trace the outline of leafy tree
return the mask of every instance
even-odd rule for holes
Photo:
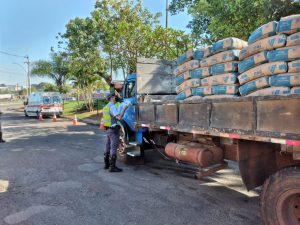
[[[300,9],[300,5],[288,0],[224,0],[172,0],[170,7],[171,13],[175,14],[186,9],[192,17],[192,21],[189,22],[188,27],[192,29],[192,37],[196,39],[201,44],[210,44],[218,40],[228,37],[234,36],[246,40],[251,33],[261,25],[273,20],[279,20],[281,17],[299,13]]]
[[[86,18],[77,18],[70,20],[66,26],[66,30],[64,34],[59,34],[60,39],[59,44],[66,47],[63,51],[68,52],[69,66],[69,74],[73,82],[86,98],[86,108],[92,109],[91,93],[101,86],[105,88],[104,81],[110,86],[111,80],[112,72],[122,68],[124,76],[128,73],[136,71],[136,65],[137,57],[145,57],[173,59],[190,47],[189,36],[182,31],[171,29],[167,30],[160,26],[157,26],[159,14],[152,14],[146,9],[142,7],[141,1],[134,2],[129,0],[103,0],[96,2],[95,9],[91,12],[91,16]]]
[[[187,49],[195,47],[193,44],[189,35],[184,34],[184,32],[180,30],[176,30],[171,28],[166,29],[161,26],[156,26],[149,34],[145,39],[145,44],[144,42],[145,47],[143,51],[140,56],[148,58],[153,58],[173,60],[186,51]]]
[[[49,83],[45,84],[45,85],[43,89],[43,91],[48,92],[58,92],[58,87],[50,83]]]
[[[63,87],[68,78],[68,62],[69,62],[67,53],[56,53],[52,51],[50,55],[51,59],[51,61],[43,60],[41,60],[34,62],[33,67],[30,74],[35,75],[41,77],[47,77],[53,80],[57,86],[60,93],[64,92],[63,91]]]
[[[46,82],[41,82],[38,84],[32,84],[31,87],[35,87],[37,91],[44,91],[44,90],[45,85],[49,84]]]
[[[66,40],[68,52],[70,57],[70,61],[73,61],[73,63],[80,62],[82,63],[83,70],[92,70],[92,74],[97,74],[100,78],[104,79],[108,84],[111,82],[111,77],[108,71],[109,65],[108,60],[101,56],[100,51],[100,40],[98,39],[96,26],[94,21],[89,18],[82,19],[77,17],[73,20],[70,20],[66,26],[66,31],[61,37]]]
[[[98,31],[97,36],[100,41],[100,45],[104,52],[108,54],[111,65],[114,69],[121,68],[124,75],[136,71],[136,60],[138,56],[142,54],[145,49],[145,40],[151,32],[153,26],[157,25],[160,14],[152,14],[148,10],[143,8],[140,0],[135,2],[128,0],[103,0],[96,2],[95,9],[92,13],[92,19],[95,23]]]
[[[93,104],[92,93],[99,88],[106,89],[108,85],[99,77],[97,66],[95,63],[94,58],[79,58],[76,60],[74,60],[70,62],[70,73],[73,75],[70,78],[74,85],[84,97],[84,100],[86,108],[91,111],[93,110]]]
[[[25,89],[21,89],[23,90],[19,90],[18,93],[19,96],[26,96],[27,94],[27,90]]]

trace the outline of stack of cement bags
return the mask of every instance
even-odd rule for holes
[[[238,73],[237,71],[238,61],[240,50],[247,46],[247,42],[233,37],[218,41],[208,48],[209,53],[209,57],[205,58],[200,61],[200,65],[202,69],[207,68],[210,72],[209,76],[201,79],[201,87],[194,90],[191,94],[198,95],[202,96],[202,89],[209,89],[212,95],[236,95],[238,91],[237,77]]]
[[[181,100],[185,99],[191,96],[192,96],[191,89],[200,86],[200,79],[197,77],[193,76],[190,71],[200,67],[200,60],[198,59],[193,59],[194,51],[190,50],[185,53],[185,54],[178,57],[177,62],[178,67],[174,70],[175,80],[177,86],[176,87],[176,92],[177,94],[176,99]]]
[[[177,85],[176,92],[178,93],[177,98],[179,100],[185,99],[191,96],[202,96],[200,97],[211,95],[236,95],[238,91],[237,76],[238,75],[237,70],[239,54],[241,49],[247,46],[247,42],[241,40],[236,38],[227,38],[217,42],[211,46],[193,51],[193,56],[191,56],[191,52],[187,52],[185,55],[178,57],[178,64],[180,64],[174,72],[176,76],[175,79]]]
[[[241,61],[238,65],[238,69],[241,74],[237,77],[241,85],[239,89],[240,95],[245,96],[268,95],[273,95],[294,93],[298,93],[300,92],[299,88],[290,88],[296,86],[300,86],[300,19],[300,15],[286,17],[281,19],[278,23],[274,21],[261,26],[251,34],[248,40],[248,46],[241,50],[239,58]]]

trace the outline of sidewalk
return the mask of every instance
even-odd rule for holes
[[[87,119],[79,119],[77,118],[78,121],[81,122],[92,125],[99,126],[100,124],[100,120],[85,118]],[[62,115],[61,118],[64,118],[72,120],[74,119],[74,116],[70,116]]]

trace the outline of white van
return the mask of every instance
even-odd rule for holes
[[[28,100],[23,104],[25,104],[24,113],[26,117],[31,116],[38,116],[40,111],[41,112],[43,116],[52,116],[56,113],[56,116],[62,115],[63,110],[62,99],[60,94],[56,92],[37,92],[30,94]]]

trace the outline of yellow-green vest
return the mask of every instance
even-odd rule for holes
[[[104,126],[107,127],[111,127],[112,124],[110,112],[110,107],[106,105],[103,109],[103,118]]]
[[[110,113],[110,108],[107,104],[103,109],[103,119],[104,127],[111,127],[112,125],[112,119]],[[121,103],[120,105],[120,102],[116,102],[115,105],[116,107],[120,107]],[[117,123],[118,124],[119,124],[118,120]]]

